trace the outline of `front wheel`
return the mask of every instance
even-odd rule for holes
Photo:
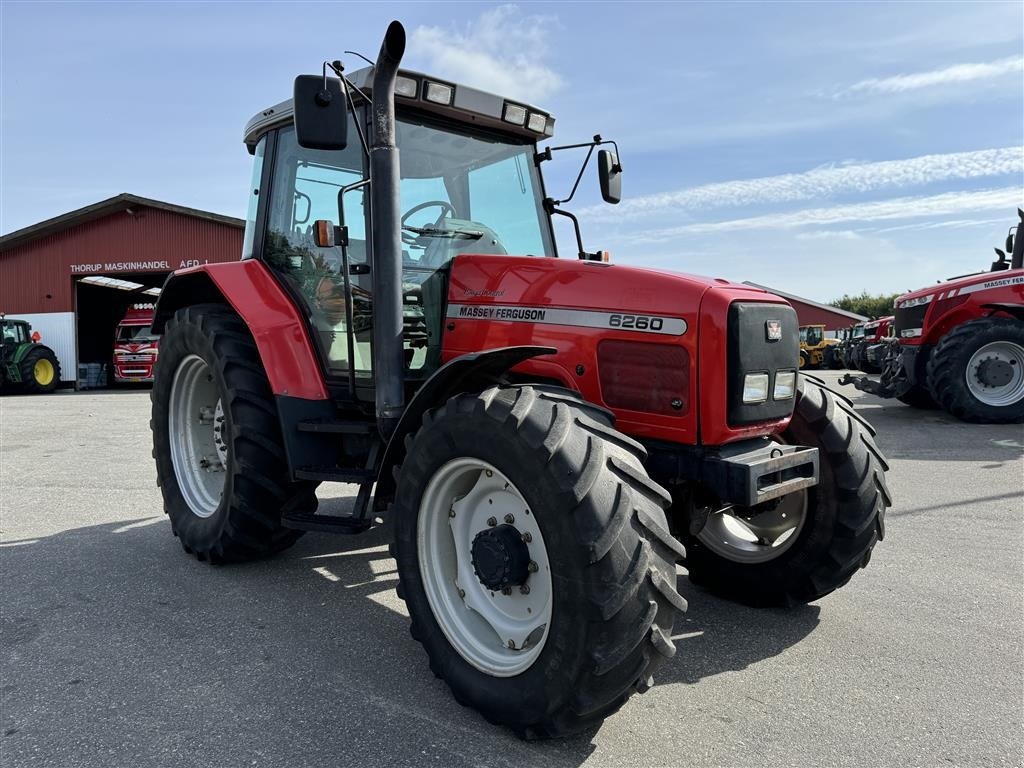
[[[1024,423],[1024,322],[1015,318],[987,317],[964,323],[946,334],[933,349],[927,364],[927,378],[931,392],[940,405],[950,414],[963,421],[985,423]]]
[[[253,559],[280,551],[295,542],[301,533],[282,527],[280,517],[285,508],[313,512],[317,505],[313,483],[290,483],[275,402],[254,341],[243,321],[223,305],[198,305],[178,310],[165,327],[152,390],[152,429],[158,481],[174,535],[180,538],[184,550],[200,559],[218,563]]]
[[[647,477],[641,462],[647,454],[641,446],[613,429],[610,414],[563,390],[511,385],[456,397],[426,416],[422,427],[409,442],[392,509],[400,596],[407,602],[413,635],[426,649],[432,671],[449,685],[457,701],[530,739],[563,736],[593,725],[619,708],[634,691],[645,692],[658,665],[676,651],[671,638],[674,615],[686,605],[676,590],[676,561],[685,552],[669,533],[666,519],[667,493]]]
[[[884,536],[884,511],[891,503],[884,478],[888,467],[873,439],[874,431],[854,410],[848,400],[826,388],[819,380],[800,374],[794,413],[789,427],[781,436],[785,443],[816,447],[819,451],[819,484],[752,508],[728,507],[709,515],[700,532],[685,539],[688,554],[686,564],[693,582],[741,602],[756,605],[794,605],[819,599],[847,583],[857,570],[867,565],[874,545]]]

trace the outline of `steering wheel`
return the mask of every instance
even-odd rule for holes
[[[442,210],[434,223],[435,227],[439,225],[444,218],[449,215],[454,217],[455,211],[454,207],[449,202],[438,200],[424,202],[414,206],[403,214],[401,218],[401,224],[404,228],[407,220],[416,213],[427,208],[433,207],[437,207]],[[402,242],[410,245],[415,244],[418,236],[414,233],[402,231]]]

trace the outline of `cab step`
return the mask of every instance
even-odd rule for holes
[[[286,528],[297,530],[347,534],[357,534],[365,532],[374,524],[374,520],[363,517],[345,517],[329,515],[323,515],[294,513],[281,516],[281,525]]]
[[[360,434],[367,435],[376,432],[376,424],[371,421],[343,420],[306,420],[297,422],[296,428],[300,432],[324,433],[337,434]]]
[[[297,480],[308,480],[320,482],[334,482],[358,484],[372,484],[376,479],[376,471],[371,469],[347,468],[323,466],[325,467],[300,467],[295,470],[294,475]]]

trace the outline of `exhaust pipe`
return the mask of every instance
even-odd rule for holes
[[[1013,242],[1013,246],[1011,254],[1011,260],[1010,269],[1021,269],[1024,265],[1024,210],[1018,208],[1020,223],[1017,227]]]
[[[403,24],[394,20],[387,29],[374,69],[372,89],[372,135],[369,150],[372,232],[374,324],[373,341],[376,394],[376,414],[379,432],[386,439],[390,437],[404,410],[404,354],[403,347],[402,266],[399,154],[395,141],[395,120],[394,91],[398,68],[406,46],[406,36]]]

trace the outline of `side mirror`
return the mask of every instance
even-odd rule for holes
[[[621,201],[621,181],[622,169],[615,153],[609,150],[598,150],[598,172],[602,196],[605,202],[616,204]]]
[[[1005,252],[1013,252],[1013,244],[1014,238],[1013,227],[1008,234],[1005,241]]]
[[[339,79],[313,75],[301,75],[295,78],[293,104],[294,122],[298,144],[305,149],[330,150],[343,150],[347,145],[347,135],[348,123],[347,102]]]

